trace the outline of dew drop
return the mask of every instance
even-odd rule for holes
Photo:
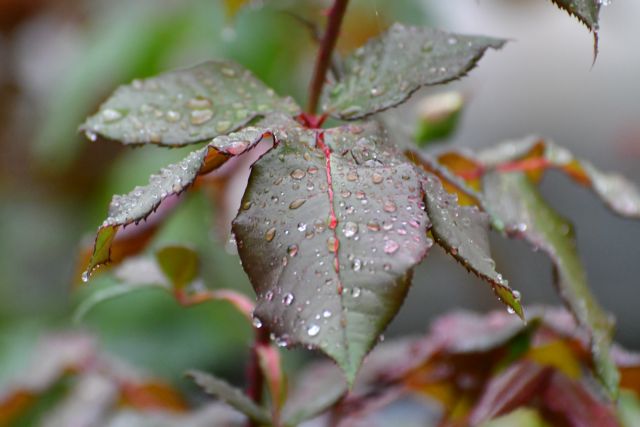
[[[370,94],[372,97],[376,97],[381,95],[385,92],[384,88],[380,87],[374,87],[370,89]]]
[[[383,179],[384,179],[382,175],[377,173],[374,173],[372,176],[372,181],[374,184],[378,184],[382,183]]]
[[[213,118],[214,114],[212,110],[208,109],[202,110],[195,110],[191,112],[190,116],[190,120],[191,124],[199,126],[205,124]]]
[[[307,334],[311,337],[317,336],[320,331],[320,327],[319,326],[315,324],[311,324],[307,329]]]
[[[205,97],[201,96],[197,96],[197,97],[190,99],[187,103],[187,107],[191,109],[198,110],[208,109],[208,108],[212,106],[212,101],[209,99]]]
[[[88,271],[84,271],[81,276],[81,279],[83,283],[87,283],[89,279],[89,273]]]
[[[367,228],[368,230],[376,232],[380,230],[380,226],[377,222],[371,221],[367,223]]]
[[[329,310],[324,310],[322,313],[322,317],[325,318],[330,318],[332,316],[332,312]]]
[[[510,314],[515,314],[515,310],[510,306],[507,307],[507,312]]]
[[[297,199],[290,203],[289,208],[290,209],[295,210],[293,209],[297,209],[303,205],[306,201],[306,199]]]
[[[265,234],[265,240],[269,242],[271,242],[274,238],[276,233],[276,229],[275,227],[271,227]]]
[[[290,306],[293,302],[295,298],[293,294],[289,293],[287,293],[283,296],[282,303],[286,306]]]
[[[392,254],[396,252],[399,248],[399,244],[393,240],[387,240],[384,245],[384,252],[388,254]]]
[[[265,299],[268,301],[272,301],[274,296],[273,292],[271,291],[267,291],[265,295]]]
[[[292,245],[290,245],[287,249],[287,251],[290,257],[295,257],[297,254],[299,249],[298,245],[294,244]]]
[[[263,325],[262,321],[257,317],[253,317],[252,323],[254,327],[258,329],[262,327]]]
[[[346,222],[343,228],[343,234],[348,238],[355,236],[358,232],[358,224],[350,221]]]
[[[353,261],[352,266],[353,270],[357,272],[358,271],[360,271],[362,266],[362,262],[359,258],[355,258]]]
[[[305,171],[304,171],[301,169],[294,169],[290,174],[290,176],[294,179],[299,180],[305,177],[306,175]]]
[[[327,240],[327,249],[330,251],[328,252],[335,253],[338,249],[339,243],[335,236],[330,236]]]
[[[216,131],[220,133],[223,133],[229,130],[231,126],[231,122],[226,120],[221,120],[223,121],[219,121],[216,125]]]
[[[180,112],[172,110],[170,110],[165,113],[165,120],[172,123],[178,122],[181,118],[181,116]]]
[[[106,123],[112,123],[118,121],[124,117],[122,113],[119,111],[114,109],[108,108],[104,110],[103,109],[102,116],[103,118]]]
[[[300,222],[297,227],[298,231],[303,232],[307,229],[307,225],[308,224]]]
[[[221,72],[224,76],[229,77],[235,77],[236,75],[236,73],[234,69],[227,67],[223,67],[221,70]]]
[[[513,290],[512,293],[513,295],[516,300],[520,300],[521,298],[521,293],[519,291],[515,290]]]
[[[392,201],[385,201],[383,208],[385,212],[393,213],[394,212],[398,209],[397,208],[396,204]]]
[[[97,135],[95,132],[88,130],[84,132],[86,133],[85,134],[86,138],[93,142],[95,142],[97,139]]]
[[[349,171],[346,177],[348,181],[353,182],[358,180],[358,176],[357,172],[353,171]]]
[[[354,298],[358,298],[361,294],[361,289],[358,287],[354,287],[352,290],[352,295]]]

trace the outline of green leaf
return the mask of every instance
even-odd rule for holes
[[[490,284],[498,298],[520,317],[524,319],[524,314],[521,306],[519,293],[510,288],[507,281],[495,269],[495,263],[491,256],[489,245],[488,234],[489,216],[474,206],[459,206],[455,195],[450,194],[445,191],[439,179],[430,174],[425,174],[423,185],[426,197],[426,209],[432,224],[432,233],[436,242],[468,269]]]
[[[263,408],[259,406],[246,396],[243,392],[224,381],[204,372],[194,370],[187,372],[187,376],[191,377],[206,393],[216,396],[237,410],[243,413],[256,422],[261,424],[270,425],[270,417],[267,411]]]
[[[157,251],[155,255],[159,265],[163,272],[171,281],[174,289],[181,289],[187,286],[198,276],[199,270],[199,257],[197,252],[193,249],[183,246],[174,245],[172,246],[166,246]]]
[[[457,128],[464,105],[464,99],[461,93],[457,92],[446,92],[427,97],[421,101],[418,107],[419,113],[417,128],[414,138],[418,146],[424,147],[445,139],[453,135]]]
[[[300,345],[320,349],[335,360],[352,384],[363,358],[376,342],[379,335],[397,312],[408,290],[413,267],[425,256],[432,243],[426,235],[429,221],[424,210],[420,180],[411,164],[394,155],[378,125],[368,123],[363,125],[350,125],[325,131],[289,130],[276,147],[254,164],[241,209],[233,224],[241,260],[258,296],[256,315],[277,337],[277,341],[283,345]]]
[[[221,165],[229,158],[243,153],[252,148],[263,139],[272,137],[271,130],[248,127],[239,132],[217,137],[204,147],[189,154],[186,158],[179,162],[162,169],[159,174],[152,175],[148,185],[136,188],[128,194],[114,196],[110,204],[108,217],[98,229],[92,256],[86,271],[82,277],[83,281],[87,281],[92,271],[99,266],[109,261],[111,245],[119,228],[132,223],[137,223],[143,220],[155,210],[163,200],[179,194],[188,188],[199,175],[205,174],[215,169]]]
[[[387,32],[371,40],[345,60],[345,76],[338,81],[325,87],[323,94],[323,109],[336,118],[352,120],[361,118],[398,105],[407,100],[411,94],[421,87],[445,83],[462,77],[473,68],[488,48],[500,49],[506,41],[487,37],[458,35],[434,29],[394,24]]]
[[[523,159],[538,158],[545,160],[551,166],[559,169],[566,173],[577,182],[590,187],[613,212],[625,217],[640,218],[640,192],[636,186],[617,173],[606,173],[599,170],[589,162],[575,157],[570,151],[549,141],[542,140],[538,138],[528,138],[520,141],[507,142],[479,152],[477,158],[485,167],[496,168],[505,163]]]
[[[576,317],[580,325],[589,331],[591,338],[591,350],[594,356],[596,371],[607,390],[613,397],[617,394],[619,374],[609,353],[613,325],[611,320],[601,308],[589,290],[583,266],[577,254],[575,241],[570,223],[558,214],[544,201],[533,183],[522,172],[508,173],[491,172],[485,175],[483,182],[483,188],[488,208],[491,214],[500,219],[504,224],[508,234],[526,239],[533,247],[541,249],[548,254],[555,266],[557,285],[561,296]]]
[[[300,109],[291,98],[281,98],[238,64],[228,61],[210,61],[188,69],[169,72],[149,79],[137,80],[130,84],[122,86],[100,107],[100,111],[86,121],[81,128],[92,140],[98,135],[127,144],[141,144],[150,143],[171,146],[185,145],[203,141],[234,131],[244,126],[257,117],[273,113],[296,114]]]
[[[602,0],[550,0],[556,5],[578,19],[582,23],[594,34],[594,60],[597,55],[598,51],[599,10],[604,1]]]

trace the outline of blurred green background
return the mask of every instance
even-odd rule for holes
[[[78,252],[104,217],[111,194],[125,192],[146,181],[149,174],[184,155],[185,150],[154,147],[125,149],[115,143],[90,143],[76,129],[118,85],[165,70],[192,65],[216,57],[234,58],[279,92],[293,95],[303,105],[316,47],[306,26],[282,10],[293,10],[316,21],[327,1],[273,1],[269,7],[256,2],[233,15],[221,0],[29,0],[0,0],[0,389],[27,366],[38,338],[51,331],[73,329],[91,330],[106,350],[177,384],[186,368],[205,368],[232,379],[240,379],[251,333],[241,316],[221,302],[185,309],[159,290],[142,291],[100,305],[76,325],[71,320],[75,308],[89,293],[116,284],[109,272],[97,275],[88,285],[77,285]],[[544,1],[446,2],[419,0],[360,0],[350,5],[340,48],[345,53],[396,21],[434,25],[465,33],[479,33],[517,39],[501,52],[488,54],[470,78],[452,85],[470,97],[452,144],[477,147],[532,133],[548,136],[607,169],[616,169],[640,183],[640,107],[637,78],[640,73],[640,56],[633,52],[640,28],[629,16],[640,16],[640,5],[618,2],[603,11],[600,59],[591,69],[591,38],[582,26]],[[640,312],[637,307],[639,225],[611,217],[585,190],[576,190],[564,179],[553,175],[542,188],[562,213],[576,220],[579,242],[594,290],[606,308],[619,318],[618,338],[628,346],[640,348]],[[169,243],[191,243],[201,252],[204,278],[210,288],[234,288],[251,296],[251,289],[220,221],[220,206],[205,193],[192,192],[154,239],[150,249]],[[387,336],[424,331],[433,317],[457,306],[482,310],[498,306],[485,285],[436,251],[418,271],[412,293]],[[522,294],[525,303],[559,303],[552,288],[548,261],[519,243],[495,241],[498,266]],[[388,113],[404,118],[406,127],[413,127],[413,105]],[[296,351],[290,355],[293,365],[303,356]],[[421,95],[443,91],[436,87]]]

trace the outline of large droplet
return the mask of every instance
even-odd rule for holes
[[[303,205],[306,201],[306,199],[297,199],[290,203],[289,208],[292,209],[297,209]]]
[[[208,108],[212,106],[212,101],[209,99],[205,97],[201,96],[197,96],[197,97],[190,99],[187,103],[187,107],[191,109],[198,110],[208,109]]]
[[[294,169],[290,174],[290,176],[294,179],[299,180],[305,177],[306,176],[306,172],[301,169]]]
[[[269,242],[271,242],[274,238],[276,233],[276,229],[275,227],[271,227],[265,234],[265,240]]]
[[[102,116],[103,118],[106,123],[110,123],[118,121],[124,117],[124,115],[119,111],[114,109],[108,108],[104,110],[103,109]]]
[[[358,224],[350,221],[344,224],[343,230],[343,234],[347,237],[349,238],[355,236],[358,232]]]
[[[333,253],[337,252],[339,245],[339,241],[334,237],[336,236],[330,236],[327,240],[327,248],[329,252]]]
[[[307,334],[311,337],[317,336],[320,331],[320,327],[319,326],[315,324],[311,324],[307,329]]]
[[[293,244],[289,246],[288,245],[287,251],[290,257],[295,257],[297,254],[299,249],[298,245],[294,244]]]
[[[399,248],[399,244],[396,241],[392,240],[387,240],[384,245],[384,252],[388,254],[392,254],[396,252]]]
[[[213,118],[214,114],[212,110],[208,109],[202,110],[195,110],[191,112],[190,116],[190,120],[191,124],[199,126],[205,124]]]

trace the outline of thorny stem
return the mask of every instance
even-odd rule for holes
[[[268,328],[264,325],[259,328],[254,328],[254,333],[255,333],[253,346],[252,346],[246,371],[247,383],[247,396],[257,404],[260,405],[263,399],[263,392],[265,379],[259,363],[258,347],[264,344],[268,345],[270,341]],[[246,426],[249,427],[257,427],[259,426],[250,419],[248,419]]]
[[[322,88],[325,82],[326,75],[331,63],[332,54],[335,47],[344,15],[348,4],[348,0],[336,0],[329,12],[327,28],[323,37],[321,43],[317,56],[310,88],[310,95],[307,110],[308,113],[315,114],[317,110],[317,106]]]

